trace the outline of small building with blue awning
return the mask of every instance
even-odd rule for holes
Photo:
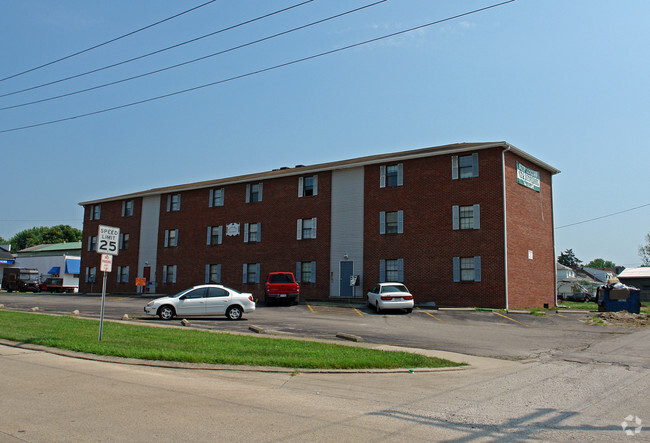
[[[63,279],[62,283],[64,287],[71,288],[76,292],[79,286],[80,263],[81,261],[81,242],[67,242],[63,243],[39,245],[21,250],[16,253],[16,258],[15,267],[37,269],[41,277],[41,283],[49,277],[55,277]]]

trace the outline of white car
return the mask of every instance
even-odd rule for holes
[[[414,299],[404,284],[395,282],[389,282],[387,283],[379,283],[367,294],[368,300],[368,306],[375,309],[378,313],[386,309],[404,309],[408,313],[412,312],[414,305]]]
[[[156,299],[148,303],[144,308],[144,312],[148,315],[158,316],[164,320],[169,320],[176,316],[207,316],[224,315],[231,320],[240,320],[244,313],[249,313],[255,311],[255,304],[252,294],[239,292],[221,285],[209,284],[196,286],[174,295]]]

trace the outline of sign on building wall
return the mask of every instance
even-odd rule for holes
[[[540,191],[540,172],[529,168],[518,162],[516,163],[517,169],[517,182],[522,185],[538,192]]]
[[[238,223],[231,223],[226,225],[226,235],[229,236],[238,236],[240,233],[240,224]]]

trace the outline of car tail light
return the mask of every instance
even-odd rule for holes
[[[413,296],[404,296],[403,299],[406,300],[412,300],[413,298]]]
[[[254,300],[251,294],[248,298],[249,300],[249,301],[253,302]]]
[[[391,300],[394,298],[391,296],[381,296],[381,300]]]

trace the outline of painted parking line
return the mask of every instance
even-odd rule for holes
[[[315,312],[311,306],[312,305],[307,304],[307,306],[313,315]]]
[[[435,319],[443,323],[447,324],[447,322],[430,313],[426,311],[422,311],[419,307],[417,309]]]
[[[356,313],[360,316],[363,317],[363,315],[357,308],[353,308]]]
[[[517,323],[521,325],[526,327],[530,327],[531,326],[522,323],[514,319],[500,313],[495,311],[492,311],[493,313],[509,320]]]

